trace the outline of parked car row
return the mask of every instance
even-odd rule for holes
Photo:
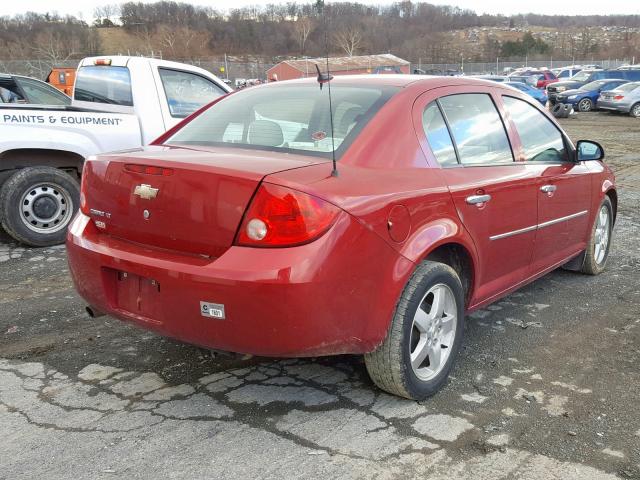
[[[640,70],[630,66],[614,70],[592,69],[581,70],[568,81],[550,83],[546,89],[536,88],[538,81],[536,76],[531,71],[519,71],[515,74],[507,76],[493,75],[475,75],[474,78],[482,79],[504,84],[528,94],[545,106],[548,101],[551,107],[557,104],[570,105],[575,111],[586,112],[598,109],[615,112],[627,113],[635,117],[640,117],[640,76]]]

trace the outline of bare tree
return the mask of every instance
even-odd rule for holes
[[[335,34],[334,37],[337,44],[348,56],[353,56],[360,47],[362,43],[362,33],[358,30],[353,28],[349,28]]]
[[[298,17],[294,24],[294,29],[300,48],[300,55],[304,55],[306,42],[311,31],[312,24],[311,23],[311,19],[308,17]]]

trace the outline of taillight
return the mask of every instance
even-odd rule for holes
[[[169,176],[173,175],[173,169],[164,167],[149,166],[145,165],[133,164],[125,164],[125,170],[131,172],[146,174],[151,175]]]
[[[89,215],[89,208],[87,202],[87,185],[86,187],[87,182],[86,180],[88,168],[86,162],[85,164],[81,178],[80,199],[80,209],[83,214]]]
[[[340,210],[333,205],[319,198],[281,186],[270,184],[261,184],[246,212],[236,240],[237,245],[260,247],[281,247],[299,245],[313,241],[325,233],[333,224]]]
[[[622,95],[615,95],[614,98],[614,100],[620,100],[624,98],[624,96]]]

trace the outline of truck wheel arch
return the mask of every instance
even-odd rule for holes
[[[0,185],[17,170],[24,168],[40,166],[48,166],[61,169],[72,175],[79,181],[84,161],[84,157],[77,153],[63,150],[47,149],[13,149],[0,153]]]

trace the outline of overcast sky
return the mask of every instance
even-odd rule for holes
[[[574,15],[579,14],[640,14],[640,0],[617,0],[610,2],[591,0],[535,0],[529,1],[507,0],[455,0],[447,1],[433,0],[429,3],[453,5],[474,10],[480,13],[501,13],[506,15],[519,13],[562,14]],[[55,11],[60,14],[71,14],[89,21],[93,18],[93,9],[97,6],[107,3],[123,3],[116,0],[59,0],[55,1],[47,0],[0,0],[0,15],[12,15],[32,11],[41,13]],[[213,7],[220,10],[245,6],[272,3],[286,3],[286,0],[193,0],[188,3]],[[358,0],[362,3],[376,5],[394,3],[390,0]],[[152,3],[148,0],[141,0],[145,3]],[[305,2],[298,0],[300,4]]]

